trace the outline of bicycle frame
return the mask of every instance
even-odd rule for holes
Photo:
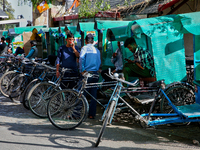
[[[149,126],[153,126],[171,123],[177,123],[192,122],[196,122],[200,121],[200,118],[198,119],[194,117],[200,117],[200,112],[197,114],[192,114],[188,115],[188,109],[195,109],[200,108],[200,105],[198,104],[188,105],[180,106],[176,106],[174,105],[166,94],[162,87],[162,85],[159,86],[159,90],[166,98],[168,102],[168,105],[171,106],[174,112],[175,113],[152,113],[152,110],[155,105],[155,102],[158,100],[155,98],[151,105],[150,109],[148,113],[141,114],[139,113],[120,96],[120,91],[116,91],[117,87],[121,86],[124,81],[120,79],[116,78],[114,78],[118,81],[111,97],[108,104],[112,102],[110,101],[116,101],[117,103],[119,98],[134,112],[139,116],[139,120],[144,122]],[[101,120],[103,120],[106,112],[107,110],[107,108],[106,108],[103,115]],[[150,121],[151,117],[157,117],[160,118],[158,119],[152,120],[151,119]],[[112,120],[114,113],[113,114],[110,118],[110,122],[111,124]],[[110,74],[110,75],[112,78],[114,77]],[[161,118],[158,117],[163,117],[165,117],[160,119]],[[158,82],[160,81],[157,81],[154,83]],[[116,104],[115,108],[117,106]],[[147,118],[147,119],[145,118],[146,116]],[[126,84],[128,83],[127,81]],[[189,107],[191,106],[192,108]]]

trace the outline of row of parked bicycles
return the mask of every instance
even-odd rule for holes
[[[187,106],[192,107],[195,101],[194,89],[192,85],[186,82],[176,82],[166,86],[163,80],[147,83],[149,82],[144,81],[144,86],[140,86],[140,84],[143,79],[137,79],[132,82],[130,82],[123,80],[123,74],[114,74],[109,73],[108,76],[115,80],[111,82],[87,83],[88,78],[94,77],[98,76],[87,72],[80,77],[76,77],[64,78],[64,74],[71,70],[63,67],[60,71],[61,73],[59,78],[56,78],[56,67],[48,65],[48,59],[29,60],[19,56],[15,57],[11,55],[5,55],[0,57],[1,61],[0,62],[1,67],[0,88],[1,93],[6,97],[10,98],[14,102],[21,102],[26,109],[30,109],[36,116],[43,118],[49,118],[50,122],[56,127],[60,129],[67,130],[75,129],[77,127],[87,118],[89,105],[87,98],[93,96],[88,93],[89,88],[98,87],[98,96],[95,100],[105,109],[101,119],[103,124],[95,144],[96,148],[98,146],[107,125],[112,123],[112,119],[115,113],[130,112],[140,124],[144,128],[151,126],[155,126],[164,124],[185,125],[191,122],[198,122],[198,114],[192,115],[185,113],[183,106]],[[76,81],[76,85],[73,89],[69,89],[67,85],[61,86],[63,80],[72,81]],[[105,88],[113,86],[113,92],[110,94],[104,92]],[[129,86],[124,88],[123,83],[127,84]],[[104,102],[100,100],[104,98]]]

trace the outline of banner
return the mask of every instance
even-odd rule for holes
[[[45,11],[50,8],[51,8],[51,2],[50,1],[46,2],[48,1],[44,1],[39,5],[37,7],[38,10],[41,14],[44,10]]]
[[[72,5],[69,9],[70,10],[79,6],[80,4],[80,0],[74,0],[73,4]]]

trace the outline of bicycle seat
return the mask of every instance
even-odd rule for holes
[[[146,84],[150,87],[157,87],[162,85],[163,83],[164,85],[164,80],[161,80],[157,81],[150,83]]]

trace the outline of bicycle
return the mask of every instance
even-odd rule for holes
[[[40,67],[43,67],[39,69],[42,69],[43,71],[39,77],[35,79],[32,80],[26,87],[21,96],[21,100],[20,100],[23,105],[26,109],[30,109],[29,107],[27,98],[30,91],[36,84],[42,82],[46,81],[46,82],[50,81],[54,81],[56,80],[55,73],[56,69],[55,67],[51,67],[45,64],[45,63],[41,63],[33,62]]]
[[[113,86],[117,83],[115,81],[109,82],[91,83],[87,83],[88,78],[94,77],[94,78],[99,76],[97,75],[86,72],[83,76],[79,81],[76,87],[72,89],[66,89],[59,91],[53,95],[49,102],[47,107],[47,111],[48,117],[50,121],[56,128],[64,130],[71,130],[77,127],[86,119],[88,112],[88,103],[83,93],[87,93],[90,97],[97,101],[98,104],[105,108],[105,105],[104,105],[99,101],[92,96],[87,90],[89,88],[96,87],[96,86],[100,87],[105,86]]]
[[[71,71],[71,69],[67,68],[62,68],[61,73],[61,75],[53,82],[54,81],[42,82],[38,83],[32,87],[29,93],[27,98],[29,107],[33,114],[34,114],[39,117],[44,118],[48,117],[47,116],[47,106],[48,102],[54,93],[58,91],[62,90],[62,89],[60,85],[61,83],[62,85],[61,81],[66,71]],[[71,80],[76,81],[77,77],[70,77],[69,80],[70,82]]]
[[[117,74],[111,75],[111,73],[109,73],[109,76],[112,78],[117,80],[118,81],[116,85],[112,95],[103,114],[101,119],[103,122],[103,124],[98,136],[97,140],[95,144],[95,147],[98,147],[99,144],[104,132],[107,125],[107,124],[111,124],[116,108],[119,99],[125,104],[126,104],[129,109],[135,114],[136,114],[136,119],[140,121],[140,125],[144,127],[149,126],[153,126],[161,124],[158,118],[157,122],[152,120],[153,117],[158,117],[175,116],[175,114],[171,112],[170,113],[158,114],[159,110],[157,110],[156,105],[163,96],[163,95],[166,97],[172,108],[176,113],[179,112],[174,109],[176,107],[169,99],[164,90],[165,89],[165,85],[163,80],[157,81],[151,83],[150,82],[148,87],[141,87],[127,88],[123,88],[122,83],[125,83],[130,85],[130,82],[124,81],[123,79],[117,78],[120,76]],[[151,102],[151,105],[148,113],[140,115],[140,113],[133,108],[127,101],[123,99],[120,95],[121,92],[129,92],[128,89],[136,90],[131,92],[148,92],[149,89],[150,91],[153,89],[158,92],[157,93],[156,95],[158,95],[152,100],[147,102]],[[181,85],[181,89],[187,89],[186,87],[182,86]],[[191,92],[188,96],[194,95],[195,94],[190,91]],[[180,122],[175,122],[171,121],[171,123],[178,123]],[[178,88],[174,86],[173,89]],[[178,89],[180,87],[179,85]],[[120,91],[123,90],[125,91]],[[151,113],[154,112],[156,113]],[[167,122],[163,123],[164,124]]]

